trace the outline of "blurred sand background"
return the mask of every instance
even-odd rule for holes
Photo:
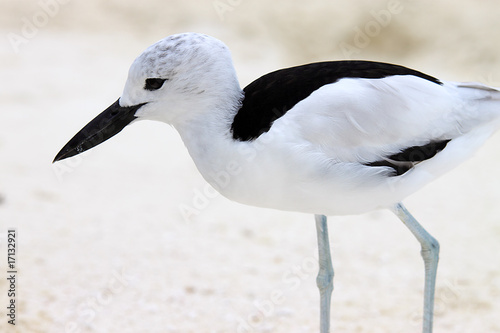
[[[150,44],[168,35],[188,31],[204,32],[219,38],[231,48],[242,87],[270,70],[315,61],[354,58],[396,62],[447,80],[475,81],[500,86],[500,1],[372,1],[280,1],[256,0],[158,1],[0,0],[1,35],[0,44],[0,332],[319,332],[319,298],[315,283],[317,249],[313,216],[243,206],[220,197],[201,197],[206,186],[173,128],[153,121],[135,124],[101,146],[66,162],[51,165],[54,155],[84,125],[120,96],[130,63]],[[406,205],[442,244],[437,286],[435,332],[500,332],[500,178],[498,174],[500,135],[496,135],[470,160],[406,200]],[[329,218],[330,234],[335,273],[332,315],[332,332],[420,332],[423,274],[419,245],[396,217],[385,210],[363,215]],[[18,229],[17,326],[7,325],[6,232],[10,226]],[[196,208],[196,213],[186,220],[179,207]],[[372,34],[363,40],[359,30]]]

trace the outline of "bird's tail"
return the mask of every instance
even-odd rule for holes
[[[474,123],[474,120],[478,121],[483,124],[490,123],[498,123],[496,129],[500,129],[500,89],[476,82],[464,82],[456,84],[464,101],[466,103],[464,111],[468,113],[467,118]]]

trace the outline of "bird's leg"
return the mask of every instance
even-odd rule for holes
[[[327,218],[323,215],[315,215],[316,226],[318,242],[319,260],[319,272],[316,280],[320,293],[320,333],[328,333],[330,324],[330,310],[331,296],[333,289],[333,275],[334,275],[331,258],[327,225]]]
[[[425,269],[424,303],[423,326],[423,333],[431,333],[433,325],[433,313],[436,275],[437,271],[439,255],[439,242],[429,234],[418,222],[400,202],[392,207],[392,210],[410,230],[420,243],[421,245],[421,254],[424,261]]]

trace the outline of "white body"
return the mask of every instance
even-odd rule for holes
[[[270,131],[250,142],[235,141],[231,138],[228,124],[221,125],[208,114],[200,126],[177,127],[197,167],[206,180],[229,199],[250,205],[328,215],[361,213],[378,208],[385,208],[397,202],[455,166],[471,155],[494,131],[498,124],[492,121],[498,114],[500,103],[490,100],[493,96],[500,99],[500,93],[478,86],[473,87],[447,82],[442,86],[411,76],[396,76],[382,79],[344,79],[339,82],[325,86],[297,105],[275,122]],[[400,176],[388,176],[390,169],[370,167],[361,164],[388,152],[396,153],[402,148],[426,143],[431,138],[436,139],[454,137],[445,149],[434,157],[417,165],[411,170]]]
[[[238,141],[233,139],[230,129],[233,117],[238,111],[243,95],[237,80],[229,51],[223,43],[209,36],[194,34],[186,34],[164,39],[146,50],[133,64],[120,103],[123,107],[147,102],[135,115],[141,119],[151,119],[167,122],[178,130],[197,167],[206,180],[227,198],[249,205],[327,215],[354,214],[391,206],[466,159],[497,129],[500,112],[500,92],[493,88],[475,83],[461,83],[445,82],[441,85],[412,75],[399,75],[376,79],[346,78],[319,88],[274,122],[270,130],[252,141]],[[452,139],[444,150],[400,176],[389,176],[390,168],[367,166],[363,164],[399,152],[405,148],[443,139]],[[159,76],[168,78],[162,88],[156,91],[143,90],[145,78]]]

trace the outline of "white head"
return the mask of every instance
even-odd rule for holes
[[[132,106],[147,103],[137,111],[136,116],[140,119],[160,120],[174,125],[181,121],[188,121],[199,112],[208,111],[207,108],[216,108],[229,97],[234,98],[235,94],[240,94],[240,89],[232,62],[231,55],[225,44],[214,38],[206,35],[194,33],[184,33],[167,37],[148,47],[133,63],[130,68],[126,84],[120,100],[120,106]]]
[[[80,131],[59,153],[54,160],[60,160],[77,154],[93,147],[115,135],[127,125],[135,120],[146,119],[163,121],[179,128],[199,120],[218,118],[223,114],[238,107],[243,95],[238,83],[229,50],[221,41],[206,35],[194,33],[184,33],[167,37],[148,47],[131,65],[125,87],[121,97]]]

